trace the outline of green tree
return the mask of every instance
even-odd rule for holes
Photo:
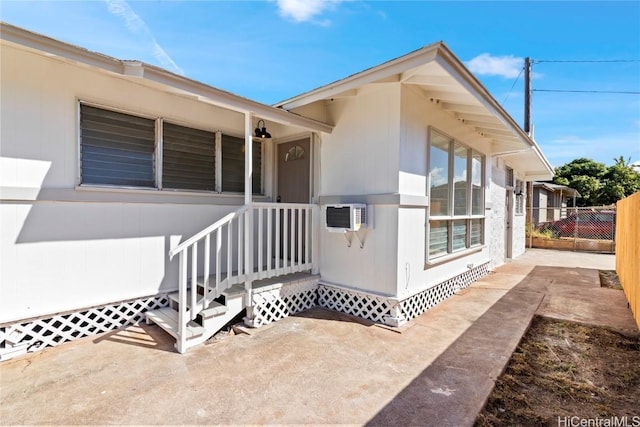
[[[603,164],[586,158],[578,158],[562,166],[556,168],[553,182],[557,184],[564,185],[577,190],[580,195],[576,202],[578,206],[590,206],[599,205],[599,196],[602,186],[601,180],[605,175],[607,171],[607,167]]]
[[[555,169],[554,183],[567,186],[578,191],[581,197],[576,200],[577,206],[594,206],[611,204],[640,190],[640,173],[634,170],[630,165],[630,160],[621,156],[613,160],[614,164],[608,167],[601,163],[585,158],[576,159]]]
[[[600,202],[603,204],[611,204],[640,190],[640,174],[631,167],[630,157],[626,161],[622,155],[618,158],[614,159],[615,164],[609,167],[602,181],[602,189],[600,195]]]

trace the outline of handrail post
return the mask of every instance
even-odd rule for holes
[[[187,252],[182,250],[179,254],[179,281],[178,324],[179,336],[177,340],[176,345],[178,352],[182,353],[186,350],[185,346],[186,342],[186,310],[187,300],[186,296],[187,274]]]
[[[246,307],[251,307],[252,303],[252,297],[251,293],[253,274],[253,239],[254,235],[253,230],[253,189],[252,185],[253,173],[253,137],[252,114],[246,111],[244,115],[245,151],[245,173],[244,177],[245,183],[244,205],[249,208],[245,211],[244,232],[244,250],[245,272]]]
[[[319,273],[320,257],[320,244],[319,240],[320,222],[320,209],[318,205],[313,205],[311,209],[312,221],[311,225],[312,227],[312,241],[311,256],[312,274],[316,275]]]
[[[249,208],[245,213],[244,230],[245,228],[244,237],[244,249],[245,275],[246,279],[245,282],[246,300],[245,304],[248,308],[252,306],[252,283],[254,274],[253,255],[253,240],[254,236],[253,229],[253,208]]]

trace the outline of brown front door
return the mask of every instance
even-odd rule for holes
[[[303,139],[281,144],[278,145],[278,181],[277,201],[284,203],[309,203],[310,195],[309,191],[310,183],[310,138]]]
[[[278,169],[277,190],[277,201],[283,203],[301,203],[308,204],[310,200],[310,137],[295,141],[279,144],[277,150],[278,159],[277,164]],[[301,261],[297,259],[299,253],[305,254],[305,236],[300,236],[298,230],[301,221],[304,234],[305,215],[296,211],[286,211],[287,219],[286,224],[283,219],[284,209],[280,215],[280,238],[282,242],[285,226],[287,230],[287,249],[285,255],[283,245],[280,246],[280,258]],[[300,252],[298,242],[302,242],[302,247]],[[290,241],[293,236],[293,245]]]

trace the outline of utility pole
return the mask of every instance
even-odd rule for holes
[[[524,105],[524,131],[529,135],[531,135],[531,83],[530,79],[531,65],[531,58],[526,56],[524,64]]]

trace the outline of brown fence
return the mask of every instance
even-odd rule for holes
[[[527,247],[606,253],[614,253],[616,236],[616,208],[612,206],[604,207],[562,207],[528,208],[527,213]]]
[[[616,250],[616,270],[621,282],[633,313],[639,328],[640,328],[640,191],[622,200],[617,203]]]

